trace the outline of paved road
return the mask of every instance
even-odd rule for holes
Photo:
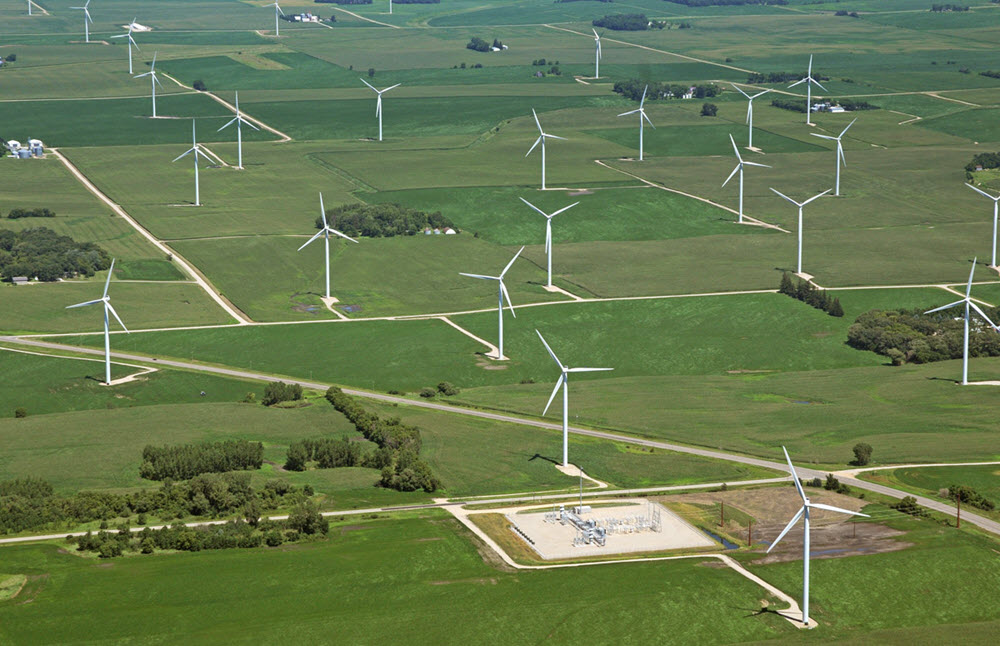
[[[688,446],[571,426],[568,431],[573,434],[592,437],[761,467],[783,472],[787,469],[784,463],[719,451]],[[559,431],[559,424],[468,408],[409,399],[402,397],[344,388],[344,392],[353,396],[413,406],[496,421]],[[283,381],[298,384],[305,388],[324,391],[331,385],[285,377],[279,377],[250,371],[165,359],[157,359],[131,353],[111,352],[114,358],[148,363],[257,381]],[[0,341],[28,346],[79,352],[84,354],[103,355],[102,349],[82,348],[23,338],[3,336]],[[842,481],[853,487],[899,499],[913,494],[851,477],[843,477]],[[967,511],[963,516],[965,522],[1000,536],[1000,523]],[[920,505],[950,516],[955,516],[956,510],[948,504],[922,496],[914,496]],[[823,478],[829,472],[800,467],[797,474],[804,479]]]

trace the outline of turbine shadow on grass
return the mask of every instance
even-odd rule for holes
[[[557,460],[537,453],[535,453],[532,457],[527,460],[530,462],[539,459],[546,461],[558,466],[561,463]]]

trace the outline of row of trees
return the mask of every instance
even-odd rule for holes
[[[54,281],[62,278],[80,275],[93,276],[95,272],[110,268],[111,258],[107,253],[95,244],[77,242],[68,236],[59,235],[46,227],[36,227],[17,232],[0,228],[0,276],[9,282],[14,276],[25,276],[43,281]]]
[[[29,217],[34,217],[51,218],[55,217],[55,213],[47,208],[39,207],[34,209],[29,209],[15,208],[10,211],[7,216],[8,219],[17,219]]]
[[[779,288],[779,292],[806,303],[814,308],[822,310],[835,317],[844,317],[844,312],[838,298],[830,297],[827,291],[815,287],[811,282],[804,280],[794,281],[788,271],[784,271]]]
[[[441,485],[426,462],[419,459],[421,440],[419,428],[405,424],[398,418],[385,419],[367,411],[352,398],[336,387],[331,387],[325,395],[329,402],[349,420],[364,437],[379,446],[378,459],[385,461],[378,486],[404,491],[415,491],[419,488],[432,493]]]
[[[157,550],[199,551],[204,550],[250,548],[259,547],[263,544],[274,546],[287,542],[294,542],[306,537],[328,535],[329,523],[310,501],[305,501],[292,510],[288,519],[281,521],[261,520],[257,518],[239,519],[220,525],[188,527],[180,523],[154,530],[148,527],[138,532],[131,531],[127,524],[120,526],[117,532],[100,531],[96,534],[89,532],[81,537],[68,537],[66,541],[77,544],[77,551],[95,552],[102,558],[114,558],[129,552],[153,553]]]
[[[965,170],[968,172],[974,172],[978,166],[984,169],[1000,168],[1000,152],[994,152],[992,153],[980,153],[975,155],[969,163],[965,166]]]
[[[317,467],[322,469],[331,468],[361,466],[370,466],[362,463],[362,451],[357,442],[352,442],[347,438],[320,438],[302,440],[292,443],[288,449],[284,469],[292,471],[305,471],[308,463],[315,461]],[[382,468],[383,463],[374,468]]]
[[[595,27],[600,27],[613,30],[630,31],[635,31],[646,30],[651,28],[662,29],[666,26],[665,22],[654,21],[650,21],[645,14],[615,14],[611,15],[606,15],[601,18],[593,20],[592,23]]]
[[[720,6],[762,5],[787,5],[789,0],[668,0],[666,1],[691,7]]]
[[[895,310],[872,310],[859,316],[848,330],[848,345],[858,349],[872,351],[890,358],[895,366],[906,363],[923,363],[961,358],[963,350],[963,320],[954,318],[959,313],[958,309],[926,315],[919,309],[899,309]],[[974,357],[1000,356],[1000,335],[977,319],[970,323],[969,354]],[[983,308],[994,321],[1000,312],[997,308]]]
[[[301,385],[297,384],[289,384],[282,382],[270,382],[266,385],[262,402],[266,406],[271,406],[280,403],[290,401],[300,401],[303,397],[303,389]]]
[[[929,11],[932,12],[966,12],[970,10],[970,6],[963,6],[951,4],[933,4]]]
[[[393,203],[383,204],[348,204],[327,210],[326,214],[331,226],[350,236],[381,237],[391,237],[399,235],[414,235],[428,228],[436,228],[453,227],[453,222],[439,212],[428,213]],[[322,229],[322,221],[317,217],[316,228]]]
[[[304,500],[312,493],[311,488],[299,488],[279,480],[271,480],[259,489],[252,488],[250,474],[245,472],[204,474],[178,484],[166,479],[160,488],[122,494],[106,492],[79,492],[69,496],[56,495],[47,481],[29,477],[0,483],[0,534],[42,529],[56,530],[88,522],[150,514],[163,518],[181,518],[191,516],[219,516],[239,511],[257,517],[264,511]]]
[[[319,3],[331,3],[341,5],[363,5],[372,4],[373,0],[314,0],[314,2]]]
[[[992,78],[996,78],[1000,79],[1000,71],[988,70],[979,72],[980,75]]]
[[[161,480],[170,479],[185,480],[204,473],[219,473],[242,470],[255,470],[260,468],[263,460],[263,443],[243,440],[226,440],[226,441],[157,447],[149,444],[143,449],[140,476],[150,480]]]
[[[782,83],[799,80],[807,75],[807,71],[803,71],[798,73],[788,72],[775,72],[763,73],[753,72],[748,75],[746,82],[750,84],[778,83]],[[813,77],[820,82],[830,80],[828,76],[817,74]]]
[[[790,100],[792,99],[775,98],[771,101],[771,105],[778,108],[802,113],[806,113],[806,108],[801,99]]]
[[[645,89],[646,93],[646,100],[655,100],[671,98],[680,98],[684,96],[693,88],[693,97],[700,99],[714,97],[721,93],[721,89],[716,85],[711,83],[703,85],[692,86],[657,82],[638,79],[629,79],[627,80],[614,82],[613,91],[635,101],[640,101]]]
[[[948,497],[953,500],[959,500],[964,504],[972,506],[985,511],[993,511],[996,507],[995,503],[986,498],[971,487],[964,485],[951,485],[948,489]]]
[[[483,52],[491,51],[491,48],[503,49],[503,46],[502,42],[495,38],[493,41],[492,45],[487,41],[475,35],[466,46],[466,48],[476,51]]]

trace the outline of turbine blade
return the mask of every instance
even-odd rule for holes
[[[536,328],[536,333],[539,337],[549,354],[552,358],[560,367],[560,369],[565,370],[565,367],[560,361],[544,338]]]
[[[828,91],[824,86],[817,81],[815,80],[810,77],[810,81],[821,89],[825,91]]]
[[[531,203],[522,197],[520,197],[521,201],[540,214],[546,217],[550,217],[547,214]]]
[[[525,157],[527,157],[543,139],[542,135],[536,139],[534,143],[526,154]]]
[[[174,163],[192,152],[196,150],[196,148],[192,147],[173,160]]]
[[[236,117],[231,120],[217,130],[217,132],[222,130],[228,127],[234,123],[240,118]]]
[[[810,135],[829,140],[837,140],[837,137],[826,135],[815,133],[809,133]]]
[[[842,165],[846,167],[846,159],[842,145],[840,140],[838,138],[837,143],[837,154],[840,161]]]
[[[327,231],[347,240],[351,241],[355,243],[359,243],[359,241],[339,231],[329,227],[327,227]]]
[[[514,263],[519,256],[524,250],[525,246],[522,246],[520,250],[518,251],[500,274],[500,279],[502,279],[510,268]]]
[[[124,324],[114,308],[109,302],[105,302],[106,307],[112,314],[124,330],[128,333],[130,333],[126,326]]]
[[[802,507],[795,515],[778,536],[767,549],[766,553],[769,553],[791,529],[799,520],[803,515],[805,511],[805,507]]]
[[[601,368],[579,367],[574,368],[568,368],[566,372],[572,373],[576,373],[604,371],[613,371],[613,368]]]
[[[844,128],[844,129],[838,137],[838,139],[844,136],[844,135],[857,120],[857,118],[856,118],[849,123],[847,127]]]
[[[808,80],[808,77],[800,80],[788,86],[789,88],[794,87]]]
[[[494,280],[500,280],[499,277],[467,273],[459,272],[460,275],[479,279]]]
[[[958,305],[965,303],[967,301],[964,299],[927,311],[925,311],[924,314],[936,313],[937,312],[952,308]]]
[[[98,299],[71,305],[66,307],[66,309],[76,308],[80,307],[87,306],[103,302],[103,299]]]
[[[239,121],[251,127],[255,130],[259,130],[259,128],[249,121],[240,116],[239,118],[238,116]]]
[[[737,86],[731,82],[731,86],[740,93],[744,96],[749,99],[751,98],[747,93]]]
[[[726,185],[736,174],[741,169],[742,163],[741,163],[736,166],[732,172],[724,182],[721,187],[727,186]]]
[[[974,260],[970,269],[970,273],[967,285],[966,300],[970,299],[972,282],[975,269],[978,258],[974,258]]]
[[[325,213],[325,209],[322,192],[319,192],[319,198],[321,210],[321,216],[324,227],[322,228],[326,229],[329,228]]]
[[[782,447],[784,452],[789,469],[791,475],[797,491],[805,503],[807,498],[793,466],[786,448]]]
[[[630,115],[636,113],[640,111],[639,109],[636,109],[617,115],[618,117]]]
[[[383,93],[387,92],[400,86],[401,84],[402,83],[398,83],[394,85],[381,90],[380,94]]]
[[[967,183],[965,185],[980,194],[994,201],[1000,200],[1000,197],[995,197],[991,195],[971,184]]]
[[[513,317],[516,318],[516,314],[513,307],[508,291],[502,279],[499,280],[500,290],[503,296],[506,300],[509,308]]]
[[[547,217],[550,219],[558,215],[579,204],[579,201],[569,205],[558,210]]]
[[[871,517],[867,514],[846,510],[834,506],[818,503],[809,503],[809,508],[821,509],[823,510],[837,512],[850,515],[864,517]]]
[[[298,252],[310,244],[318,238],[325,233],[325,230],[320,230],[305,243],[297,249]]]
[[[114,257],[110,266],[103,293],[102,298],[107,296],[108,291],[110,282],[113,272],[115,261]]]
[[[748,97],[752,100],[755,99],[773,90],[771,89],[773,88],[768,88],[760,92],[752,96],[753,97]]]
[[[827,190],[810,198],[803,202],[801,206],[803,206],[825,195],[834,189],[827,189]]]
[[[542,415],[544,416],[547,412],[560,388],[563,384],[565,380],[565,373],[561,374],[543,411]]]
[[[374,91],[378,92],[378,90],[373,86],[362,78],[359,78],[363,83]]]
[[[562,140],[566,140],[566,138],[559,136],[543,133],[542,137],[545,137]]]
[[[648,90],[648,83],[644,88],[640,103],[640,111],[644,105],[644,101]]]
[[[773,188],[770,188],[772,191],[789,202],[797,206],[803,206],[799,204],[799,203],[785,195]]]
[[[742,158],[734,139],[732,135],[730,133],[730,137],[734,152],[737,157],[737,158],[742,164]]]
[[[544,249],[545,253],[547,256],[551,254],[551,237],[551,218],[547,218],[546,225],[546,233]]]
[[[646,120],[647,123],[655,130],[655,126],[643,110],[640,110],[641,118]]]
[[[536,112],[533,107],[532,110],[533,116],[539,131],[544,136],[544,132],[540,124],[540,123]]]
[[[768,168],[772,168],[771,166],[763,164],[752,162],[744,161],[743,164],[744,166],[748,165],[751,166]]]
[[[970,300],[968,302],[971,307],[996,330],[1000,332],[1000,330],[985,313],[983,310],[978,307],[975,303]]]

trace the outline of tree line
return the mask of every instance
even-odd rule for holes
[[[694,87],[693,97],[700,99],[717,96],[721,91],[718,86],[712,83],[694,86],[646,81],[639,79],[630,79],[614,82],[613,91],[634,101],[641,101],[645,89],[646,93],[646,100],[655,100],[671,98],[680,98],[687,94],[690,89]]]
[[[362,236],[367,237],[391,237],[399,235],[415,235],[428,228],[437,228],[454,227],[452,221],[438,212],[428,213],[393,203],[384,204],[348,204],[327,210],[326,214],[331,226],[352,237]],[[316,229],[322,229],[322,218],[316,218]]]
[[[303,389],[301,385],[297,384],[289,384],[282,382],[269,382],[265,387],[264,395],[261,402],[266,406],[270,406],[287,401],[300,401],[303,397]]]
[[[16,232],[0,228],[0,277],[9,282],[14,276],[24,276],[42,281],[55,281],[61,278],[81,275],[91,277],[98,271],[109,269],[111,262],[110,256],[96,244],[88,242],[77,242],[68,236],[59,235],[46,227],[35,227]]]
[[[748,75],[746,83],[750,84],[779,83],[784,83],[792,81],[797,81],[807,76],[808,71],[796,72],[773,72],[765,73],[753,72]],[[815,79],[821,82],[830,80],[830,77],[818,74],[816,74]]]
[[[216,517],[238,511],[249,516],[259,517],[263,511],[302,501],[313,493],[310,487],[296,487],[280,480],[270,480],[258,489],[251,486],[251,474],[243,472],[217,474],[202,474],[186,482],[164,481],[160,488],[127,493],[97,492],[80,492],[70,495],[56,495],[50,483],[41,479],[29,477],[0,482],[0,535],[40,529],[56,530],[90,522],[137,516],[141,519],[147,514],[166,519],[199,516]]]
[[[476,51],[483,52],[491,51],[492,46],[502,50],[503,44],[498,39],[494,38],[492,45],[487,41],[477,36],[473,36],[470,41],[466,46],[466,48]]]
[[[429,492],[435,491],[441,485],[428,464],[419,458],[421,443],[419,427],[404,424],[399,418],[384,419],[373,413],[367,411],[351,397],[343,393],[338,387],[330,387],[326,394],[327,400],[351,422],[366,439],[376,444],[382,452],[381,457],[387,460],[382,469],[378,486],[403,491],[413,491],[420,489]]]
[[[227,440],[218,442],[204,442],[195,444],[158,446],[148,445],[143,449],[140,477],[151,480],[164,480],[168,478],[180,480],[185,480],[204,473],[219,473],[243,470],[255,470],[260,468],[263,460],[263,447],[261,442],[252,442],[244,440]]]
[[[966,172],[972,172],[976,170],[977,166],[981,166],[984,169],[1000,168],[1000,152],[996,152],[992,153],[980,153],[975,155],[969,163],[965,167]]]
[[[596,19],[592,21],[593,26],[614,30],[629,31],[634,31],[647,30],[651,28],[658,29],[662,29],[666,26],[666,22],[650,21],[645,14],[612,14]]]
[[[963,320],[954,318],[961,312],[957,308],[928,315],[917,309],[873,310],[861,314],[848,330],[848,344],[857,349],[871,351],[890,358],[895,366],[910,363],[923,363],[961,358],[963,351]],[[970,323],[969,354],[974,357],[1000,356],[1000,335],[987,325],[976,319]],[[983,307],[984,311],[994,320],[1000,313],[997,308]]]
[[[316,467],[321,469],[360,466],[371,466],[362,459],[362,450],[357,442],[353,442],[346,438],[319,438],[315,439],[307,439],[294,442],[288,447],[284,469],[291,471],[306,471],[308,462],[316,462]],[[380,469],[386,464],[379,464],[376,468]]]
[[[787,5],[789,0],[666,0],[669,2],[683,5],[691,7],[724,6],[761,5]]]
[[[54,218],[56,214],[48,208],[38,207],[39,208],[31,209],[15,208],[10,211],[7,216],[8,219],[17,219],[29,217]]]
[[[314,0],[314,2],[319,3],[331,3],[341,5],[365,5],[372,4],[372,0]]]
[[[813,307],[824,311],[833,317],[843,317],[844,313],[839,298],[831,297],[826,290],[816,288],[811,282],[804,280],[793,281],[789,272],[784,272],[779,287],[779,292],[803,302]]]

